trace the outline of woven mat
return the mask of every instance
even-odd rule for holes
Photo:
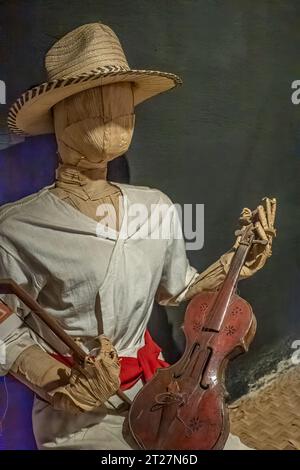
[[[295,366],[285,372],[280,374],[269,384],[260,389],[245,396],[233,403],[230,407],[231,433],[238,435],[243,442],[250,447],[257,449],[264,450],[270,449],[277,450],[300,450],[300,366]]]

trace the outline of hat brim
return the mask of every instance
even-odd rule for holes
[[[11,131],[17,134],[24,135],[36,135],[54,133],[53,120],[51,110],[53,106],[65,98],[82,91],[95,87],[118,82],[133,82],[134,106],[156,95],[171,89],[183,83],[180,78],[174,74],[156,71],[146,70],[129,70],[105,71],[94,72],[77,77],[46,82],[27,91],[14,103],[10,109],[8,116],[8,126]]]

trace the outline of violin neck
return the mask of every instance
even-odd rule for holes
[[[223,283],[219,291],[215,301],[208,315],[208,318],[204,328],[209,331],[219,332],[222,326],[230,302],[238,281],[240,272],[243,266],[251,246],[251,242],[250,244],[240,244],[232,260],[229,270]]]

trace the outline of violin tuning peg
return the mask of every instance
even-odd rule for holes
[[[257,244],[266,245],[268,244],[268,241],[267,240],[263,240],[259,239],[260,240],[253,240],[253,244]]]

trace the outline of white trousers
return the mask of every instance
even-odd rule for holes
[[[124,426],[124,421],[128,413],[125,406],[117,396],[114,396],[101,408],[94,412],[72,415],[59,411],[54,410],[49,404],[37,398],[35,400],[33,410],[33,428],[38,448],[41,450],[51,449],[60,450],[72,449],[83,450],[130,450],[138,448],[135,442],[128,431]],[[246,450],[250,449],[242,443],[238,437],[230,434],[224,448],[226,450]],[[132,400],[142,385],[141,381],[125,393],[131,398]]]

